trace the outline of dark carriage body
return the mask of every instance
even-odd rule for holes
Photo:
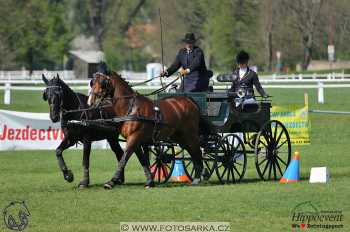
[[[180,96],[184,96],[189,97],[194,100],[199,107],[202,115],[203,116],[210,121],[215,128],[217,132],[221,133],[252,132],[258,132],[263,125],[270,120],[270,113],[271,103],[263,100],[258,102],[259,107],[256,112],[245,112],[232,107],[231,106],[231,101],[232,101],[226,92],[216,92],[208,93],[204,92],[198,93],[163,93],[158,95],[158,99],[162,99],[167,97]]]

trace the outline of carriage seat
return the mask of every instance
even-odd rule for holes
[[[215,92],[213,93],[208,93],[207,96],[207,110],[206,115],[215,127],[219,127],[224,126],[227,121],[230,111],[229,100],[228,96],[226,92]]]

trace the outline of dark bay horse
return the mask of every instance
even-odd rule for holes
[[[82,163],[83,167],[83,177],[79,184],[79,187],[86,187],[90,184],[89,169],[89,164],[92,141],[95,141],[107,139],[108,143],[115,154],[118,161],[120,161],[123,154],[124,153],[118,142],[118,135],[117,131],[109,131],[80,127],[76,127],[67,123],[70,120],[95,119],[100,117],[100,112],[97,111],[99,110],[79,111],[74,112],[73,110],[84,109],[88,108],[87,102],[88,98],[87,96],[79,93],[76,93],[57,76],[50,80],[48,80],[43,74],[42,79],[47,86],[43,93],[43,99],[48,102],[50,110],[50,119],[54,122],[60,121],[62,130],[64,134],[64,138],[56,150],[56,155],[60,169],[63,173],[64,179],[69,182],[72,182],[74,178],[72,173],[67,166],[62,155],[63,151],[79,142],[83,142],[83,159]],[[124,183],[124,173],[121,173],[121,183]]]
[[[188,151],[192,158],[195,169],[195,177],[192,184],[199,184],[203,168],[202,157],[199,142],[199,133],[200,111],[196,104],[189,98],[181,96],[168,98],[161,100],[156,103],[134,91],[122,77],[114,72],[109,76],[100,73],[96,73],[92,86],[92,92],[90,98],[93,105],[100,101],[111,93],[111,105],[104,109],[116,117],[132,116],[145,118],[150,120],[129,120],[120,123],[119,132],[127,141],[126,149],[115,173],[111,180],[105,184],[105,188],[113,188],[120,180],[121,176],[128,161],[134,151],[138,157],[143,167],[146,178],[147,178],[146,187],[152,187],[154,184],[150,174],[148,154],[142,151],[141,146],[145,144],[151,144],[156,134],[156,140],[170,140],[175,142]],[[152,119],[155,119],[161,115],[161,120],[164,124],[156,126]]]

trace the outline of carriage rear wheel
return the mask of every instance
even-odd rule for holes
[[[246,170],[247,160],[245,148],[244,144],[241,138],[235,134],[229,134],[224,136],[221,141],[222,151],[219,156],[216,157],[216,173],[220,182],[223,183],[235,183],[241,181],[244,176]]]
[[[291,144],[288,132],[284,125],[280,122],[276,120],[271,120],[264,124],[259,132],[256,137],[255,144],[255,149],[256,160],[255,162],[257,171],[260,178],[264,180],[268,180],[272,179],[277,180],[281,178],[285,170],[288,166],[291,158]]]
[[[171,176],[172,172],[174,168],[175,158],[175,150],[173,145],[161,144],[153,146],[149,146],[150,162],[150,166],[151,174],[153,181],[157,184],[162,184],[167,182]]]

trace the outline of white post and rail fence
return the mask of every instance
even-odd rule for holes
[[[350,88],[350,74],[338,73],[332,73],[330,74],[318,74],[278,75],[260,76],[260,81],[264,88],[295,89],[317,89],[318,93],[318,103],[324,104],[325,100],[324,93],[326,88]],[[88,90],[90,80],[86,79],[75,79],[73,71],[62,70],[64,71],[34,71],[32,75],[29,79],[28,74],[24,71],[0,71],[0,90],[4,90],[4,104],[11,104],[11,90],[34,91],[42,91],[45,87],[41,79],[41,74],[45,74],[49,78],[54,76],[58,73],[63,80],[75,90]],[[147,73],[136,73],[123,71],[122,73],[131,84],[139,83],[147,79]],[[159,81],[155,80],[147,85],[135,86],[135,90],[149,90],[156,89],[161,87]],[[212,79],[212,83],[215,90],[224,90],[230,87],[230,83],[221,83],[216,81],[216,76]],[[168,78],[163,82],[167,83],[174,79]]]

